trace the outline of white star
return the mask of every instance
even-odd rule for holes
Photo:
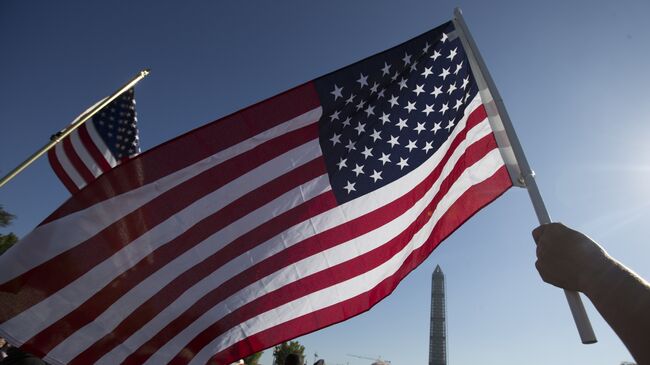
[[[343,87],[339,88],[335,83],[334,88],[335,89],[331,92],[332,96],[333,94],[336,101],[339,97],[342,97],[342,91]]]
[[[380,99],[384,97],[385,90],[384,89],[380,89],[380,91],[378,93],[377,99]]]
[[[351,125],[351,118],[349,117],[347,117],[342,123],[343,126],[346,127]]]
[[[409,142],[407,146],[404,147],[409,150],[409,152],[413,151],[411,150],[417,148],[416,143],[416,141],[413,141],[409,140]]]
[[[404,127],[407,127],[407,120],[409,119],[405,119],[399,118],[399,122],[395,125],[398,126],[400,128],[400,132]]]
[[[382,165],[384,165],[389,162],[391,162],[390,159],[390,154],[386,154],[382,153],[382,157],[378,159],[381,161],[382,161]]]
[[[413,110],[416,110],[416,108],[415,106],[416,102],[407,102],[408,105],[405,107],[403,108],[408,110],[408,114],[409,113]]]
[[[434,134],[435,135],[437,131],[441,129],[441,122],[437,122],[439,123],[434,123],[434,128],[433,126],[432,131]]]
[[[432,69],[431,71],[432,67],[425,67],[425,71],[421,73],[422,77],[423,75],[425,79],[430,75],[433,74]]]
[[[355,172],[356,176],[358,176],[360,174],[364,174],[363,167],[365,166],[361,165],[355,164],[355,168],[351,171]]]
[[[448,39],[448,35],[444,33],[442,33],[441,40],[442,43],[446,42]]]
[[[439,87],[435,86],[434,87],[434,91],[430,93],[435,96],[433,97],[436,98],[437,98],[438,95],[442,93],[442,86]]]
[[[336,134],[336,132],[330,140],[331,141],[332,141],[334,147],[337,143],[341,143],[340,140],[341,134]]]
[[[447,129],[449,132],[451,129],[455,124],[453,119],[449,121],[447,126],[444,128]]]
[[[417,67],[417,61],[415,61],[410,67],[410,71],[416,71]]]
[[[371,95],[377,92],[377,90],[379,86],[379,85],[376,81],[374,84],[373,82],[373,86],[370,89],[370,93]]]
[[[348,194],[349,194],[353,191],[356,191],[355,187],[354,187],[356,183],[351,183],[348,181],[347,180],[347,185],[343,188],[346,189]]]
[[[435,110],[433,108],[434,104],[430,105],[426,104],[426,106],[424,110],[421,111],[426,114],[428,117],[431,112],[435,112]]]
[[[432,144],[434,142],[425,142],[425,147],[422,148],[423,152],[424,150],[426,154],[427,152],[428,154],[429,150],[433,149]]]
[[[455,69],[454,73],[456,76],[460,71],[462,69],[463,61],[460,62],[460,63],[456,65],[456,71]]]
[[[330,116],[331,121],[338,120],[339,120],[339,117],[340,111],[336,111],[331,115]]]
[[[363,123],[359,122],[357,126],[353,129],[357,130],[359,136],[360,135],[364,132],[365,132],[365,123]]]
[[[424,89],[424,84],[422,85],[416,85],[416,87],[413,91],[418,97],[420,93],[425,92]]]
[[[408,158],[404,159],[405,158],[400,158],[400,162],[397,163],[398,166],[400,166],[400,170],[402,170],[404,167],[409,166],[407,162],[408,160]]]
[[[354,93],[353,95],[352,93],[350,96],[345,102],[346,105],[353,102],[353,101],[355,97]]]
[[[358,111],[362,109],[365,105],[366,101],[365,100],[361,100],[356,106],[356,110]]]
[[[436,50],[434,50],[434,54],[429,57],[435,61],[440,55],[441,57],[441,54]]]
[[[400,89],[401,90],[403,88],[407,88],[407,79],[402,78],[399,83]]]
[[[444,114],[449,108],[448,103],[444,103],[441,109],[440,108],[440,112],[441,112],[443,116]]]
[[[343,167],[347,167],[346,160],[347,162],[347,159],[341,158],[339,162],[338,161],[337,165],[339,168],[340,171]]]
[[[382,76],[385,76],[389,74],[389,72],[391,65],[386,63],[385,61],[385,64],[383,68],[382,69]]]
[[[462,98],[456,100],[456,105],[453,107],[457,112],[459,109],[463,104]]]
[[[457,54],[457,48],[455,48],[449,52],[451,53],[445,58],[447,58],[451,61],[453,61],[453,59]]]
[[[421,131],[423,131],[427,129],[424,127],[425,123],[419,123],[418,121],[417,126],[417,127],[413,129],[417,132],[418,135]]]
[[[363,88],[364,86],[368,86],[368,81],[367,83],[368,76],[364,75],[361,72],[360,77],[357,81],[360,85],[360,88]]]
[[[430,44],[427,42],[424,47],[422,51],[425,55],[427,53],[430,47]]]
[[[355,144],[357,143],[350,140],[349,140],[349,143],[344,147],[348,149],[348,152],[351,152],[352,150],[356,150]]]
[[[379,172],[373,169],[373,174],[369,177],[373,178],[374,182],[376,183],[377,181],[382,179],[381,174],[383,172],[379,171]]]
[[[391,107],[394,107],[395,105],[399,105],[398,101],[397,103],[398,97],[393,95],[390,99],[389,102],[391,105]]]
[[[469,83],[469,76],[467,76],[467,77],[463,79],[463,82],[461,88],[462,89],[464,90],[467,86]]]
[[[370,115],[374,115],[374,109],[375,107],[369,105],[365,110],[365,112],[369,118]]]
[[[391,144],[391,147],[394,147],[395,145],[399,145],[398,138],[400,137],[392,136],[391,135],[390,141],[389,139],[388,144]]]
[[[382,125],[388,123],[390,123],[389,116],[390,118],[390,114],[382,113],[382,115],[379,119],[382,121]]]
[[[405,65],[409,65],[411,62],[411,55],[408,55],[408,53],[405,53],[405,55],[403,59],[402,59],[405,64]]]
[[[391,78],[392,81],[395,81],[399,75],[400,74],[396,71],[392,77]]]
[[[451,83],[447,92],[449,95],[453,94],[451,93],[457,89],[455,81],[452,85]]]
[[[449,74],[450,76],[450,71],[449,73],[450,68],[443,68],[443,71],[437,76],[441,76],[444,81]]]
[[[360,153],[363,154],[365,158],[366,159],[373,156],[372,153],[372,148],[368,148],[367,145],[365,148],[364,146],[364,151]]]
[[[373,129],[373,133],[371,135],[372,139],[373,137],[373,142],[376,142],[376,140],[381,139],[380,134],[382,132]]]

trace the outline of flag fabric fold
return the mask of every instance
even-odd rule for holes
[[[386,296],[445,239],[473,215],[512,186],[461,43],[455,36],[451,21],[400,45],[302,85],[199,128],[137,156],[100,176],[74,195],[0,260],[0,335],[55,364],[154,364],[227,364],[288,339],[337,323],[368,310]]]
[[[107,105],[89,120],[77,128],[48,152],[48,159],[53,170],[67,189],[74,194],[103,174],[124,161],[137,155],[140,151],[135,106],[134,89],[131,88]]]

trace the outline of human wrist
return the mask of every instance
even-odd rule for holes
[[[612,290],[613,284],[621,274],[624,274],[625,268],[609,255],[605,254],[598,260],[596,265],[593,265],[591,269],[586,272],[582,279],[580,291],[582,292],[593,301],[597,300],[607,294]]]

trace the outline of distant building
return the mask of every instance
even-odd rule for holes
[[[430,365],[447,365],[446,335],[446,318],[445,295],[445,290],[444,275],[439,265],[437,265],[432,275],[431,305],[430,324],[429,364]]]

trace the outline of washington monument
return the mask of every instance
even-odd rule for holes
[[[432,275],[431,305],[430,324],[429,364],[430,365],[447,365],[446,335],[446,319],[445,296],[445,290],[444,275],[439,265],[437,265]]]

